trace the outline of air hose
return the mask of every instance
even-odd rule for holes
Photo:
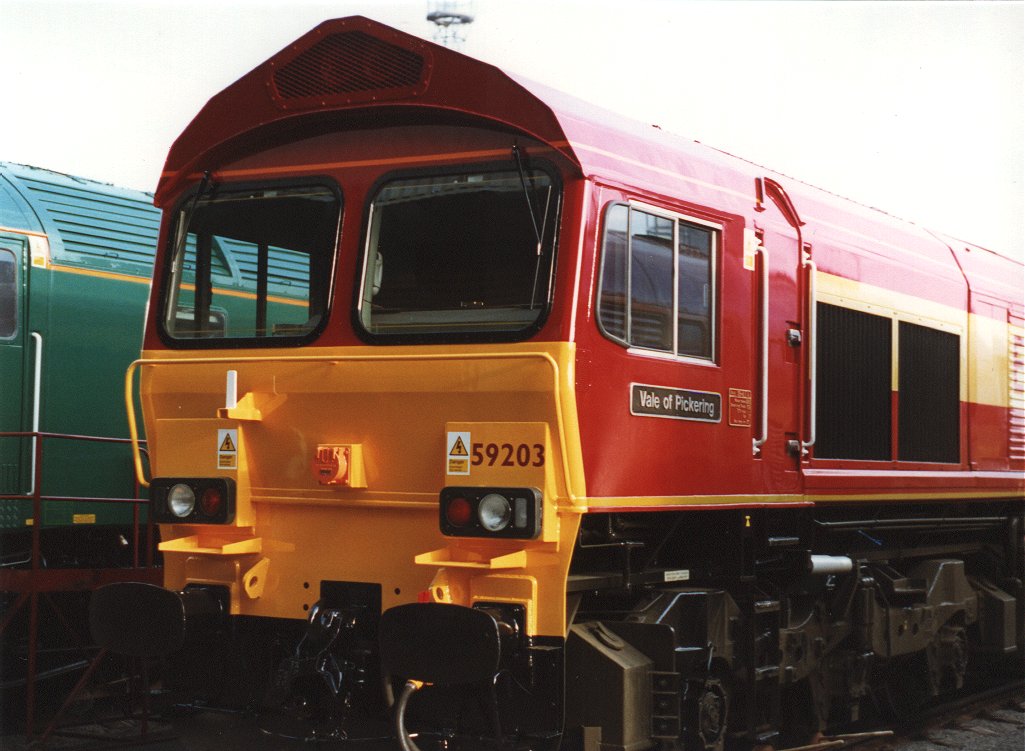
[[[402,751],[421,751],[412,738],[406,730],[404,717],[408,702],[411,696],[424,685],[421,681],[408,680],[405,684],[396,704],[394,714],[396,735],[400,744]]]

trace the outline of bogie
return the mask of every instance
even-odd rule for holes
[[[663,737],[663,742],[689,748],[711,747],[728,737],[747,743],[784,742],[798,745],[818,733],[862,719],[905,716],[933,699],[962,689],[986,647],[978,641],[980,609],[1008,594],[996,595],[990,572],[1014,560],[1015,544],[999,547],[1005,530],[1018,524],[1013,506],[987,508],[992,514],[987,534],[968,541],[949,525],[952,519],[917,509],[914,524],[907,517],[887,523],[876,514],[862,518],[865,509],[855,507],[824,516],[795,511],[772,520],[759,514],[732,516],[740,540],[748,523],[765,536],[753,541],[752,571],[736,570],[729,547],[714,557],[704,547],[685,552],[682,541],[698,538],[704,520],[604,519],[583,525],[589,532],[575,564],[580,581],[589,581],[579,568],[612,566],[627,548],[640,560],[646,548],[660,549],[659,558],[647,557],[654,570],[622,568],[609,589],[588,591],[577,614],[578,622],[597,633],[614,633],[627,646],[648,652],[655,661],[662,645],[663,665],[650,668],[665,689],[653,688],[653,706],[664,714],[674,697],[678,710],[668,713],[679,726],[655,713],[653,727],[686,728],[676,737]],[[821,573],[809,568],[806,544],[824,545],[833,536],[864,528],[886,529],[893,537],[892,548],[869,543],[850,552],[848,571]],[[834,530],[817,539],[789,537],[787,550],[771,529],[780,522],[792,530]],[[654,583],[665,571],[685,569],[691,573],[685,589]],[[585,684],[597,679],[571,649],[566,658]],[[603,549],[604,564],[597,563],[599,529],[619,546]],[[926,538],[952,557],[936,558],[918,541]],[[988,649],[1015,650],[1009,631],[1006,640]],[[729,537],[728,515],[712,525]],[[655,527],[679,538],[661,541]]]

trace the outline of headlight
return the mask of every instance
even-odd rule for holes
[[[233,522],[235,517],[235,482],[230,478],[176,478],[154,478],[150,485],[150,510],[153,520],[158,523],[187,524],[228,524]]]
[[[482,527],[489,532],[498,532],[506,528],[509,524],[512,513],[511,504],[507,498],[496,493],[490,493],[482,498],[478,507],[478,518]]]
[[[439,522],[442,533],[448,536],[467,537],[486,537],[516,539],[535,539],[540,535],[543,516],[542,494],[537,488],[447,487],[442,489],[439,500]]]
[[[168,508],[176,517],[183,518],[187,517],[194,511],[196,499],[195,493],[189,485],[180,483],[173,486],[168,493],[167,500]]]

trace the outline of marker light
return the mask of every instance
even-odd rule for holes
[[[153,520],[158,523],[187,524],[228,524],[233,522],[235,517],[235,484],[233,479],[224,477],[192,478],[175,477],[171,478],[154,478],[150,484],[150,510]]]
[[[216,517],[220,512],[223,505],[224,498],[220,488],[216,487],[208,487],[203,492],[200,499],[200,509],[203,514],[208,517]]]
[[[478,507],[478,519],[482,527],[489,532],[497,532],[503,530],[509,525],[512,514],[511,504],[505,496],[495,493],[490,493],[482,498]]]
[[[193,511],[195,507],[196,497],[194,492],[190,486],[182,483],[173,486],[168,493],[167,502],[169,510],[177,517],[184,518],[190,515]]]
[[[448,522],[455,527],[465,527],[472,521],[473,510],[469,501],[464,497],[459,496],[450,500],[445,510],[445,515]]]
[[[439,497],[439,524],[442,535],[459,537],[519,539],[523,540],[536,539],[540,535],[543,517],[542,495],[538,489],[526,487],[461,487],[443,487]]]

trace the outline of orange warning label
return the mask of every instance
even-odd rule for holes
[[[236,470],[238,466],[238,433],[237,429],[219,429],[217,437],[217,469],[222,470]]]
[[[450,456],[461,456],[466,457],[469,455],[466,447],[461,437],[457,436],[456,440],[449,453]]]
[[[469,452],[467,447],[471,440],[470,433],[466,431],[448,431],[446,445],[446,475],[470,475],[470,469]]]

